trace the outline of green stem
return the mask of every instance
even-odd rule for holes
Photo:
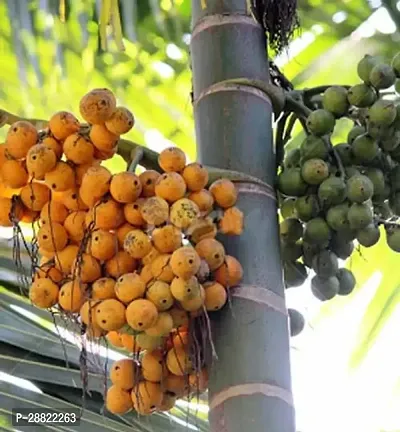
[[[396,227],[400,228],[400,223],[398,222],[393,222],[387,221],[383,219],[379,218],[375,218],[375,222],[381,225],[392,227]]]
[[[306,106],[313,110],[323,108],[322,100],[322,96],[320,95],[316,95],[310,98],[305,98],[304,102]]]
[[[304,131],[306,135],[309,135],[309,133],[305,119],[301,117],[299,117],[299,121],[301,124]]]
[[[143,152],[140,164],[147,169],[155,170],[159,172],[163,172],[162,171],[158,164],[158,153],[142,145],[125,139],[119,139],[118,144],[118,153],[129,165],[132,161],[132,152],[139,148]]]
[[[335,86],[342,87],[346,89],[348,89],[352,87],[348,85],[340,85],[332,84],[330,85],[326,85],[309,88],[301,90],[304,94],[304,96],[310,98],[313,96],[318,95],[325,92],[325,91],[331,87]]]
[[[331,145],[331,150],[333,154],[335,159],[342,178],[343,180],[345,177],[345,170],[341,159],[339,154],[332,144]]]
[[[396,8],[396,2],[395,2],[391,0],[382,0],[382,3],[383,5],[386,9],[396,26],[399,31],[400,25],[400,18],[398,12]]]
[[[291,113],[287,112],[286,112],[279,121],[277,127],[275,142],[276,144],[276,167],[277,169],[282,165],[284,156],[284,148],[285,144],[284,135],[286,124],[286,122]]]
[[[298,119],[297,115],[294,113],[290,116],[289,121],[283,138],[283,142],[285,146],[287,143],[292,137],[291,135],[295,124]]]
[[[295,99],[290,93],[286,93],[286,103],[285,108],[287,111],[294,112],[300,117],[307,117],[311,114],[312,110],[306,106],[303,102],[300,101]]]
[[[24,118],[11,113],[3,109],[0,109],[0,127],[3,127],[5,125],[11,125],[16,122],[19,121],[24,121],[28,122],[32,124],[38,129],[43,129],[47,127],[48,125],[48,121],[40,119],[36,119]]]
[[[135,172],[137,167],[143,159],[144,153],[143,148],[139,146],[132,150],[131,155],[131,160],[128,166],[128,172],[136,173]]]

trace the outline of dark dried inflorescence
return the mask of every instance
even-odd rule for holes
[[[286,77],[272,60],[269,60],[269,69],[271,82],[275,85],[284,89],[285,90],[290,91],[294,89],[294,87],[292,83]]]
[[[269,46],[278,53],[283,51],[288,46],[289,42],[295,31],[299,26],[299,21],[297,13],[297,0],[250,0],[252,11],[256,19],[263,27],[268,36]]]

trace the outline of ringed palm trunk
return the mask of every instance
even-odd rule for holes
[[[194,93],[194,110],[199,158],[204,164],[240,171],[256,176],[272,187],[261,188],[243,182],[239,186],[239,206],[245,214],[246,229],[243,235],[237,238],[223,240],[230,253],[240,260],[244,268],[244,283],[234,291],[232,309],[227,307],[214,323],[213,336],[218,359],[214,360],[210,378],[209,402],[210,406],[210,428],[212,432],[294,432],[294,410],[292,405],[289,357],[289,333],[280,260],[276,202],[272,186],[275,175],[275,161],[272,136],[272,106],[267,96],[255,89],[246,86],[219,84],[223,79],[238,78],[269,80],[269,72],[264,34],[261,28],[250,16],[245,0],[192,0],[192,34],[191,47]]]

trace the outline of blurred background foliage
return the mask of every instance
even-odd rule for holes
[[[131,108],[136,118],[136,127],[126,137],[159,151],[172,143],[180,147],[194,160],[196,153],[191,101],[190,38],[190,0],[119,0],[125,51],[119,50],[111,32],[107,32],[108,45],[106,53],[100,49],[99,24],[102,2],[93,0],[0,0],[0,106],[23,117],[47,118],[55,111],[64,109],[76,112],[79,99],[89,88],[108,87],[114,90],[120,103]],[[299,432],[330,431],[400,432],[400,369],[399,331],[400,327],[400,257],[387,249],[383,241],[369,250],[360,249],[346,264],[356,273],[358,287],[351,296],[323,304],[312,298],[308,281],[300,288],[287,291],[288,306],[298,308],[307,317],[308,323],[304,333],[292,340],[293,382]],[[269,55],[298,89],[325,84],[353,84],[357,82],[356,63],[366,52],[390,58],[398,49],[400,38],[400,2],[391,0],[298,0],[301,28],[287,50],[278,56]],[[76,338],[66,342],[71,365],[69,369],[63,365],[64,348],[57,338],[49,314],[39,312],[17,295],[18,276],[12,268],[10,242],[3,240],[0,250],[0,277],[5,288],[0,295],[0,415],[23,400],[45,405],[54,403],[52,398],[79,405],[80,395]],[[102,413],[98,375],[106,360],[102,359],[92,367],[94,385],[86,427],[95,430],[125,430],[127,422],[134,422],[133,430],[207,430],[206,407],[201,405],[194,407],[195,412],[187,416],[185,402],[169,416],[157,416],[152,420],[139,422],[134,418],[105,420]],[[335,131],[335,141],[342,141],[349,125],[343,121]],[[108,164],[114,170],[124,169],[122,158],[116,157]],[[301,129],[295,129],[291,146],[297,146],[302,138]],[[12,233],[4,229],[1,234],[4,239],[10,238]],[[22,389],[16,377],[26,378]],[[4,138],[5,130],[0,130],[0,139]]]

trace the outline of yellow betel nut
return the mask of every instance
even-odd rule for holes
[[[147,334],[144,332],[140,333],[136,336],[136,341],[137,343],[141,348],[143,350],[153,351],[154,350],[162,347],[164,340],[162,337],[151,336]]]
[[[113,385],[115,385],[124,390],[130,390],[134,387],[137,380],[138,379],[137,368],[133,360],[131,359],[120,359],[122,360],[115,361],[112,366],[110,372],[110,379]]]
[[[170,219],[172,224],[179,228],[184,229],[188,228],[195,220],[199,217],[200,213],[199,209],[196,203],[187,198],[182,198],[172,204],[170,212]]]
[[[106,261],[112,258],[117,253],[118,249],[118,242],[116,234],[105,230],[95,230],[92,234],[88,246],[88,251],[92,256],[100,261]]]
[[[156,323],[151,327],[145,330],[145,333],[150,336],[155,337],[160,337],[167,336],[173,329],[173,320],[171,315],[167,312],[160,312],[157,319]]]
[[[109,131],[104,124],[99,124],[95,125],[92,125],[89,135],[91,141],[97,150],[101,152],[108,152],[112,151],[117,144],[118,136]]]
[[[109,331],[114,330],[118,330],[122,328],[126,322],[125,313],[125,306],[119,301],[115,299],[107,299],[102,301],[97,307],[96,312],[96,319],[98,326],[105,330]]]
[[[189,312],[196,312],[203,309],[205,298],[205,291],[202,285],[200,285],[200,288],[198,293],[194,296],[188,299],[184,300],[180,302],[182,308]]]
[[[220,179],[212,183],[209,189],[213,196],[217,205],[223,208],[228,208],[234,206],[237,200],[238,194],[235,186],[231,180],[227,179]]]
[[[106,396],[106,406],[107,410],[113,414],[125,414],[133,408],[133,403],[131,397],[131,393],[117,386],[113,385],[108,390]]]
[[[34,182],[27,185],[22,188],[20,192],[20,197],[23,204],[29,209],[35,211],[41,211],[45,204],[49,202],[51,194],[50,189],[46,185],[39,183]]]
[[[107,277],[102,278],[98,279],[92,284],[92,298],[95,300],[103,300],[117,297],[116,296],[115,291],[115,280]]]
[[[239,284],[243,277],[243,269],[241,263],[234,257],[226,254],[225,259],[223,264],[215,270],[214,275],[216,281],[220,283],[227,288],[233,287]]]
[[[204,166],[196,162],[187,165],[184,169],[182,175],[186,183],[189,190],[192,191],[199,191],[203,189],[207,185],[209,176],[208,177],[208,172],[204,167]]]
[[[75,173],[73,168],[67,163],[63,161],[59,161],[52,170],[47,172],[44,176],[45,183],[52,191],[57,192],[62,192],[66,191],[75,187]]]
[[[36,144],[38,140],[38,132],[35,127],[27,121],[17,121],[11,125],[8,131],[6,136],[6,140],[7,152],[12,158],[19,159],[25,158],[30,148]]]
[[[76,243],[80,243],[83,238],[84,238],[86,229],[85,220],[86,216],[86,212],[82,210],[74,211],[70,213],[67,217],[64,222],[64,227],[66,230],[70,239]]]
[[[157,280],[151,284],[148,288],[146,292],[146,298],[152,302],[156,307],[158,311],[165,311],[169,309],[173,305],[174,299],[171,293],[170,286],[168,283],[161,281]]]
[[[195,249],[199,256],[207,262],[211,271],[215,270],[223,264],[225,256],[225,250],[222,244],[218,241],[212,238],[205,238],[196,245]]]
[[[70,135],[78,132],[80,128],[80,124],[78,120],[72,113],[65,111],[59,111],[52,115],[49,121],[49,128],[52,134],[56,139],[61,141],[66,139]]]
[[[123,207],[117,202],[110,198],[103,198],[87,213],[86,220],[86,226],[92,229],[112,230],[116,229],[124,223],[124,218]]]
[[[154,247],[152,247],[152,248],[148,254],[144,257],[142,259],[142,264],[145,265],[152,264],[152,263],[155,259],[161,255],[159,251]]]
[[[179,376],[183,376],[188,374],[192,369],[192,362],[186,350],[182,347],[180,348],[174,348],[168,351],[166,361],[168,370],[173,374]]]
[[[236,207],[232,207],[225,210],[223,216],[220,220],[218,225],[221,233],[227,235],[240,235],[243,233],[244,223],[244,216],[243,212]]]
[[[40,278],[33,282],[30,288],[29,293],[29,297],[32,303],[36,306],[40,308],[49,308],[55,305],[58,301],[59,289],[57,285],[49,278]]]
[[[115,293],[117,298],[124,303],[128,304],[134,300],[143,297],[146,290],[146,286],[143,280],[138,273],[128,273],[121,276],[117,281],[115,285]]]
[[[139,198],[133,203],[126,204],[124,207],[124,215],[127,222],[132,225],[136,227],[141,227],[145,225],[146,225],[146,221],[144,220],[142,215],[141,212],[141,208],[145,201],[145,199],[143,198]]]
[[[159,251],[164,254],[172,253],[182,245],[182,234],[181,230],[176,227],[172,225],[166,225],[166,226],[159,228],[154,229],[152,233],[152,240],[155,248]]]
[[[189,199],[195,203],[196,203],[200,211],[200,212],[208,214],[213,208],[214,204],[214,199],[212,194],[206,189],[202,189],[202,190],[190,193],[188,196]]]
[[[174,278],[171,284],[171,292],[174,298],[179,301],[183,301],[188,300],[197,296],[200,290],[200,285],[197,278],[194,276],[188,279],[184,279],[179,277]]]
[[[156,383],[160,382],[167,376],[168,372],[165,366],[163,355],[161,351],[156,350],[151,352],[146,352],[143,356],[141,361],[143,378],[148,381]]]
[[[68,215],[68,210],[65,205],[60,202],[52,200],[44,205],[40,213],[40,221],[42,225],[55,222],[58,223],[63,224]]]
[[[174,277],[174,274],[170,265],[171,254],[164,254],[158,256],[152,261],[151,266],[152,272],[154,279],[158,279],[158,280],[170,283]]]
[[[68,235],[63,225],[55,222],[51,224],[46,224],[42,226],[39,230],[37,234],[38,243],[39,247],[44,249],[48,251],[60,251],[66,247],[68,240]]]
[[[1,167],[0,173],[3,184],[8,187],[12,189],[18,189],[22,187],[27,185],[29,176],[25,166],[21,161],[14,160],[10,159],[11,160],[5,160]]]
[[[116,100],[114,94],[109,90],[105,88],[94,89],[82,97],[79,107],[80,113],[85,121],[91,124],[102,124],[111,118],[116,109]]]
[[[141,381],[137,387],[132,390],[131,395],[132,400],[134,408],[138,414],[144,415],[148,415],[155,411],[161,404],[163,399],[163,393],[162,388],[160,384],[147,381]]]
[[[142,196],[147,198],[155,195],[155,185],[157,181],[161,174],[154,170],[147,170],[142,173],[139,176],[140,181],[142,185]]]
[[[117,331],[109,331],[106,336],[107,340],[114,346],[121,348],[125,347],[124,346],[122,342],[121,334]]]
[[[114,111],[111,117],[107,121],[106,119],[105,125],[109,131],[118,136],[126,133],[130,131],[134,125],[135,120],[133,115],[127,108],[118,106]]]
[[[117,278],[126,273],[133,272],[137,267],[137,261],[133,258],[125,251],[118,251],[116,255],[112,258],[106,262],[106,273],[113,278]]]
[[[5,227],[12,227],[15,222],[20,220],[23,215],[23,209],[20,203],[15,202],[10,198],[0,197],[0,226]]]
[[[177,398],[181,398],[188,394],[189,387],[187,377],[175,375],[171,373],[163,380],[163,384],[166,390]]]
[[[147,234],[140,230],[136,229],[128,233],[125,238],[124,243],[124,247],[125,251],[129,253],[133,258],[140,259],[146,256],[150,251],[152,247],[151,241]]]
[[[75,260],[72,266],[72,270],[74,275],[78,275],[82,282],[89,283],[93,282],[101,277],[102,270],[99,261],[89,254],[84,253]]]
[[[115,201],[122,203],[131,203],[135,202],[140,195],[142,190],[142,186],[138,176],[133,173],[129,172],[123,172],[121,173],[115,174],[112,178],[110,185],[110,192]]]
[[[57,159],[54,151],[50,149],[46,146],[42,144],[37,144],[29,149],[27,156],[26,163],[28,173],[34,178],[40,180],[44,180],[45,174],[54,169],[57,163]]]
[[[205,296],[204,305],[208,311],[215,311],[220,309],[226,304],[227,298],[227,294],[226,290],[224,286],[217,282],[211,281],[213,282],[208,282],[203,285],[205,292]]]
[[[73,265],[77,257],[80,248],[76,245],[67,245],[63,250],[58,252],[54,258],[55,263],[55,267],[65,275],[71,273]]]
[[[96,165],[89,168],[83,176],[81,185],[80,190],[80,196],[83,201],[86,205],[91,207],[102,197],[109,192],[110,184],[112,176],[111,172],[106,168],[102,166]]]
[[[83,304],[80,309],[79,315],[80,313],[81,320],[85,325],[90,326],[97,326],[96,313],[97,315],[97,306],[99,305],[100,301],[86,300]]]
[[[202,240],[206,238],[215,238],[217,234],[217,229],[216,225],[211,218],[207,217],[205,218],[197,219],[190,225],[186,231],[186,233],[191,242],[197,244]]]
[[[59,293],[58,302],[60,306],[64,311],[71,312],[78,312],[82,305],[85,299],[86,286],[82,284],[78,278],[75,278],[74,280],[67,282],[61,286]]]
[[[141,213],[144,220],[150,225],[158,226],[163,224],[168,221],[169,215],[169,207],[168,203],[165,199],[158,197],[154,196],[146,199],[141,207]]]
[[[138,299],[131,302],[128,306],[126,310],[126,319],[130,327],[138,331],[143,331],[152,326],[156,323],[158,315],[158,311],[155,305],[151,301],[144,299]]]
[[[160,153],[158,158],[158,162],[161,168],[166,172],[181,172],[184,168],[186,164],[186,158],[185,154],[182,150],[177,147],[170,147],[165,149]]]
[[[201,260],[198,254],[194,248],[190,246],[183,246],[173,252],[172,257],[171,255],[170,265],[175,275],[184,279],[188,279],[195,275],[198,271],[200,267]]]
[[[155,186],[155,192],[156,196],[160,197],[171,203],[183,198],[186,192],[186,184],[182,176],[175,172],[169,172],[161,175],[158,179]]]

